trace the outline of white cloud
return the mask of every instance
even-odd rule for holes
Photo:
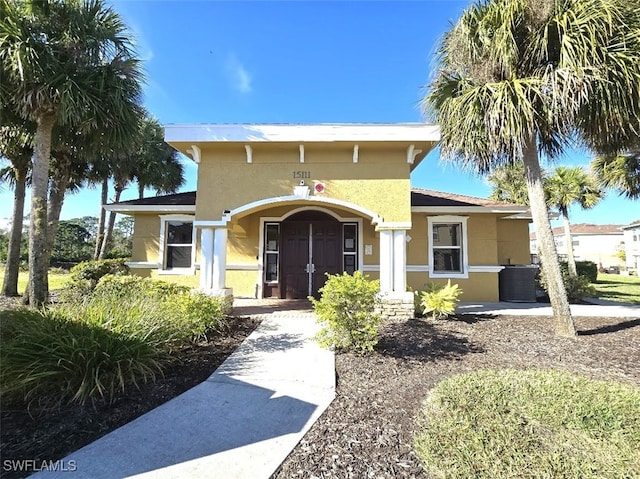
[[[252,79],[248,72],[238,59],[235,54],[231,53],[228,58],[227,63],[227,71],[232,87],[241,93],[249,93],[253,90],[251,85]]]

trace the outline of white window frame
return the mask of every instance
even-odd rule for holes
[[[469,274],[468,248],[469,248],[467,229],[467,216],[443,215],[439,216],[430,216],[427,218],[428,222],[428,228],[427,232],[428,236],[428,273],[430,278],[456,278],[467,279]],[[434,271],[435,264],[434,259],[433,236],[434,238],[434,224],[461,224],[461,262],[462,272],[443,271],[445,272]]]
[[[169,215],[160,215],[159,261],[158,274],[195,274],[196,242],[197,241],[196,230],[194,223],[195,219],[195,215],[188,215],[173,214]],[[192,224],[191,262],[191,266],[187,268],[177,268],[167,269],[166,264],[166,236],[168,229],[167,224],[172,221],[178,221]]]

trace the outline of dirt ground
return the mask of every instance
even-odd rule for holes
[[[640,385],[640,319],[600,318],[575,318],[580,334],[575,340],[554,337],[551,318],[506,316],[496,317],[479,316],[462,316],[460,320],[436,322],[417,320],[385,325],[376,353],[363,357],[351,354],[336,355],[337,397],[288,458],[274,477],[278,479],[314,478],[427,478],[412,447],[412,438],[415,431],[415,419],[421,404],[435,383],[452,375],[480,369],[519,368],[554,368],[567,370],[595,378]]]
[[[438,381],[452,375],[485,368],[560,368],[592,377],[640,385],[640,318],[574,318],[581,334],[574,340],[554,336],[551,318],[535,317],[464,315],[456,319],[443,321],[415,320],[384,324],[376,351],[366,356],[339,353],[336,357],[337,397],[273,477],[278,479],[301,478],[427,478],[412,448],[416,415],[430,388]],[[256,320],[238,319],[232,323],[230,337],[214,339],[185,352],[182,363],[168,371],[165,378],[136,393],[117,398],[112,406],[101,405],[97,409],[70,407],[55,413],[32,417],[26,411],[2,410],[1,459],[20,459],[55,460],[92,441],[204,380],[256,326]],[[3,472],[2,477],[21,477]]]

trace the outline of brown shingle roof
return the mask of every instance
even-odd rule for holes
[[[195,206],[196,200],[196,191],[189,192],[179,193],[174,194],[162,195],[154,197],[150,197],[119,202],[113,204],[124,205],[159,205],[182,205],[187,206],[191,205]]]
[[[442,192],[431,190],[416,188],[412,188],[411,195],[411,206],[452,206],[467,207],[471,206],[494,207],[508,207],[519,206],[513,204],[495,201],[488,199],[468,196],[459,194]]]

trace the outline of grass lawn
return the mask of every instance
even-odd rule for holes
[[[599,273],[597,281],[593,286],[597,289],[597,297],[604,300],[640,304],[640,277],[636,276],[627,276],[616,274],[611,274]]]
[[[68,273],[56,268],[55,270],[49,270],[49,290],[55,290],[62,289],[66,284],[69,280],[70,277]],[[26,271],[20,271],[18,279],[18,290],[19,294],[23,293],[27,284],[28,274]],[[4,266],[0,266],[0,275],[3,279],[5,270]]]

